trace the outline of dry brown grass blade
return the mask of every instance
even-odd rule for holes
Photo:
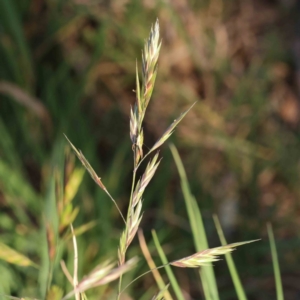
[[[73,284],[73,279],[66,266],[65,262],[62,259],[60,262],[61,267],[63,271],[63,272],[70,283],[72,286]]]
[[[161,292],[163,296],[164,296],[165,300],[171,300],[173,299],[170,294],[168,290],[169,289],[164,289],[165,284],[159,272],[156,268],[157,268],[152,258],[149,250],[146,243],[142,230],[138,230],[138,237],[140,245],[140,247],[146,260],[155,280],[157,284],[161,290],[158,295],[155,296],[154,299],[158,299],[156,298],[160,296]]]
[[[76,290],[78,283],[78,252],[76,236],[75,236],[72,224],[70,225],[71,229],[73,242],[74,254],[74,262],[73,279],[73,285],[74,289],[75,297],[76,300],[80,300],[80,295]]]

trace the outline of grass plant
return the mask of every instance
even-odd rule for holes
[[[282,284],[280,269],[277,251],[276,249],[276,245],[273,231],[272,226],[271,224],[267,224],[267,228],[270,245],[272,258],[273,267],[274,271],[275,283],[276,288],[277,300],[284,300],[284,296]]]
[[[107,180],[119,176],[121,182],[126,174],[118,171],[113,173],[113,164],[107,168],[111,176],[106,171],[103,182],[90,165],[96,165],[101,172],[105,169],[95,157],[96,142],[91,138],[87,141],[83,138],[89,134],[90,128],[87,124],[85,114],[78,118],[76,113],[79,108],[78,99],[84,97],[89,89],[95,85],[95,71],[99,68],[91,63],[96,61],[103,49],[100,43],[90,65],[84,72],[86,76],[82,85],[70,78],[68,71],[72,70],[65,64],[53,69],[42,69],[37,65],[38,72],[34,77],[35,68],[32,57],[41,57],[51,49],[54,40],[63,40],[77,28],[74,24],[83,23],[90,12],[62,22],[54,17],[61,14],[51,3],[55,26],[49,29],[49,35],[35,54],[30,52],[30,47],[23,32],[21,18],[25,19],[25,14],[18,16],[16,2],[5,0],[0,5],[0,14],[3,18],[4,32],[7,27],[13,39],[3,39],[4,43],[0,45],[1,53],[8,58],[9,76],[4,79],[15,82],[15,86],[2,80],[0,90],[7,98],[12,97],[43,121],[46,134],[32,123],[29,135],[24,131],[32,117],[13,107],[13,118],[6,124],[0,120],[1,144],[1,154],[7,161],[1,159],[0,164],[1,187],[9,208],[11,219],[1,212],[1,225],[5,230],[13,232],[14,238],[7,234],[3,235],[3,242],[0,246],[0,257],[15,266],[0,265],[1,273],[5,279],[0,285],[1,292],[13,290],[22,295],[39,295],[38,299],[57,300],[70,297],[87,299],[89,289],[95,289],[90,299],[104,297],[109,291],[102,286],[112,280],[119,280],[118,297],[122,298],[125,282],[123,273],[132,269],[136,264],[135,258],[129,260],[131,244],[142,221],[143,210],[147,208],[144,191],[154,175],[164,179],[164,172],[157,172],[160,162],[159,153],[155,153],[171,135],[176,126],[188,112],[190,108],[174,121],[161,137],[154,144],[145,154],[143,122],[151,97],[157,72],[157,61],[160,48],[158,29],[158,23],[154,26],[146,43],[143,54],[141,84],[136,67],[136,103],[130,113],[130,135],[133,153],[133,170],[131,194],[126,205],[127,215],[122,216],[123,207],[119,207],[118,192],[122,186],[114,184],[114,180]],[[59,134],[66,132],[75,145],[80,145],[91,163],[70,143],[76,154],[96,183],[115,204],[125,227],[121,235],[118,248],[118,263],[104,258],[99,264],[94,262],[95,254],[91,254],[92,259],[86,259],[82,253],[90,253],[92,248],[98,249],[92,242],[96,237],[91,235],[89,248],[83,248],[81,243],[76,243],[76,237],[97,225],[97,229],[106,227],[111,228],[114,223],[96,222],[93,218],[98,218],[97,211],[108,211],[105,197],[96,203],[90,201],[88,196],[84,200],[88,203],[93,203],[95,214],[91,213],[88,217],[89,222],[70,230],[70,224],[82,222],[84,209],[79,208],[82,204],[76,195],[83,180],[83,171],[75,166],[70,154],[60,155],[64,150],[62,139],[54,137],[53,131]],[[213,130],[209,130],[210,140],[204,139],[199,142],[221,149],[230,157],[240,149],[251,156],[257,153],[258,159],[269,157],[267,149],[258,147],[248,124],[245,123],[242,132],[238,132],[236,137],[232,137],[223,131],[226,118],[217,116],[203,102],[194,107],[207,117]],[[219,253],[215,248],[208,250],[208,243],[200,245],[198,239],[205,239],[204,227],[200,211],[195,199],[191,194],[187,181],[179,171],[188,214],[190,224],[192,229],[196,253],[166,264],[198,268],[205,252],[211,260],[217,259],[211,255]],[[42,191],[47,191],[39,193],[33,188],[22,168],[22,160],[30,148],[41,171]],[[201,274],[210,272],[207,277],[201,276],[205,299],[217,299],[218,290],[211,265],[199,269]],[[233,98],[235,102],[242,98],[255,111],[266,111],[258,109],[263,101],[252,103],[248,98],[247,87],[257,75],[259,69],[244,75],[246,88],[236,89],[241,93]],[[288,170],[293,170],[295,153],[286,165],[285,147],[276,146],[277,156],[282,158],[278,167],[285,176]],[[104,40],[104,32],[121,25],[104,23],[104,29],[97,31],[95,40]],[[158,293],[152,299],[167,298],[168,284],[160,282]],[[197,100],[194,94],[179,81],[178,88],[184,97]],[[118,60],[123,61],[128,55],[128,48],[117,51],[114,44],[110,55],[117,54]],[[114,159],[114,165],[119,161],[124,162],[125,147],[120,147]],[[40,99],[28,96],[36,89],[35,83],[42,92],[39,96],[46,101],[43,105]],[[236,171],[247,175],[252,162],[244,160],[242,170]],[[150,159],[141,178],[136,181],[137,173],[146,162],[146,158]],[[66,257],[66,253],[72,253],[72,249],[68,248],[69,240],[73,240],[74,258]],[[111,238],[109,234],[103,234],[101,244],[109,244]],[[259,91],[254,91],[259,99],[264,98],[265,87]],[[256,129],[260,116],[249,121]],[[68,285],[67,278],[73,288],[69,293],[64,293]],[[17,53],[20,49],[19,62],[13,59],[13,53]],[[73,134],[70,127],[76,128],[80,128],[80,134]],[[40,140],[46,140],[44,147],[37,146]],[[251,141],[244,139],[248,131],[251,135]],[[90,271],[82,267],[88,260]],[[39,276],[38,289],[32,288]],[[77,274],[89,274],[79,280]],[[156,270],[157,266],[150,266],[152,274]],[[9,106],[3,105],[5,116]],[[67,269],[75,269],[72,277]],[[224,243],[224,252],[231,250]],[[127,38],[133,34],[122,31]],[[61,269],[58,263],[65,258]],[[27,235],[27,241],[22,240],[22,235]],[[14,223],[18,223],[16,236]],[[52,122],[48,122],[49,116],[53,116]],[[24,136],[24,141],[19,140],[19,136]],[[25,266],[27,271],[18,271]],[[64,99],[57,103],[53,99]],[[14,129],[18,138],[14,140]],[[64,179],[65,168],[68,172]],[[188,45],[192,49],[197,49],[192,45]],[[18,62],[22,67],[18,71]],[[292,135],[292,142],[297,139]],[[91,39],[89,31],[86,36]],[[176,285],[172,283],[170,290]],[[110,188],[113,184],[117,189]],[[283,129],[282,136],[286,136]],[[20,253],[27,253],[28,257]],[[180,290],[178,282],[176,288]]]
[[[117,207],[119,212],[125,223],[125,229],[121,235],[118,253],[118,267],[115,272],[113,279],[119,278],[119,285],[117,299],[119,300],[122,292],[122,283],[123,269],[127,270],[131,268],[126,266],[131,262],[126,260],[126,253],[139,228],[142,217],[142,197],[146,188],[155,174],[160,162],[158,151],[149,161],[142,177],[136,182],[136,174],[141,164],[149,155],[160,147],[171,135],[176,127],[192,107],[194,104],[169,126],[165,132],[150,149],[147,154],[144,154],[144,135],[142,126],[146,111],[151,98],[157,73],[157,65],[161,43],[159,40],[159,24],[157,19],[155,25],[151,29],[149,37],[145,43],[142,59],[142,82],[140,86],[140,83],[137,66],[136,71],[136,102],[134,106],[131,110],[130,119],[130,137],[132,142],[133,158],[133,171],[131,192],[128,205],[126,222],[116,202],[107,190],[100,178],[93,169],[82,153],[76,149],[74,145],[68,140],[76,154],[93,179],[99,186],[103,190],[107,193],[113,202]],[[236,243],[215,248],[202,250],[194,254],[168,263],[163,255],[163,262],[168,271],[169,276],[177,298],[184,299],[177,282],[170,269],[170,265],[183,268],[198,268],[202,266],[208,266],[213,262],[217,261],[219,256],[233,251],[236,247],[253,241]],[[96,275],[96,271],[86,278],[87,284],[78,284],[76,275],[73,280],[74,291],[69,293],[64,299],[68,299],[71,296],[76,295],[76,300],[80,300],[80,293],[103,282],[102,277],[99,283]],[[159,246],[157,237],[154,233],[155,242],[161,254],[163,253]],[[76,244],[76,240],[73,236],[75,257],[77,256]],[[160,293],[156,296],[157,300],[166,288],[164,287]],[[104,280],[105,284],[110,281]],[[108,270],[112,269],[110,264]],[[105,273],[101,267],[98,268]],[[77,264],[76,259],[74,264]],[[67,275],[68,279],[71,276]],[[209,294],[213,297],[213,294]]]

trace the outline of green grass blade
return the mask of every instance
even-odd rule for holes
[[[168,283],[165,287],[160,290],[158,294],[153,297],[152,300],[161,300],[165,299],[164,296],[165,293],[168,289],[169,285]]]
[[[49,273],[50,263],[50,259],[48,253],[48,247],[46,235],[47,235],[46,228],[46,226],[42,226],[44,227],[40,230],[40,237],[39,242],[40,240],[39,252],[40,260],[41,260],[39,273],[38,280],[39,292],[42,299],[45,299],[47,291],[47,286]]]
[[[2,158],[2,160],[4,160],[16,171],[21,172],[22,166],[22,162],[16,150],[12,136],[10,136],[9,132],[6,126],[1,118],[0,119],[0,135],[1,137],[0,142],[0,146]]]
[[[21,72],[27,75],[22,77],[26,81],[27,85],[33,80],[32,60],[29,48],[25,38],[23,30],[23,26],[20,20],[21,20],[16,7],[14,1],[6,0],[2,0],[0,3],[0,14],[2,25],[4,29],[13,39],[15,43],[21,58],[20,62],[22,67],[21,70],[27,70]]]
[[[278,258],[275,241],[273,232],[271,224],[267,224],[268,237],[269,237],[271,251],[273,266],[275,279],[277,298],[277,300],[283,300],[284,298],[282,284],[281,278],[280,269]]]
[[[197,251],[202,251],[200,250],[208,249],[209,247],[206,237],[205,230],[203,222],[199,208],[196,200],[193,195],[189,196],[190,201],[189,214],[191,215],[190,222],[192,224],[192,229],[194,241]],[[207,300],[219,299],[213,297],[218,297],[218,293],[213,267],[211,266],[207,266],[204,268],[200,268],[199,271],[203,287],[203,291],[206,299]]]
[[[21,266],[23,267],[32,266],[36,268],[38,268],[38,265],[36,264],[24,255],[13,249],[5,244],[1,243],[0,244],[0,259],[4,260],[9,263]]]
[[[64,174],[65,158],[63,154],[64,152],[64,141],[62,137],[55,142],[52,153],[49,176],[47,183],[42,217],[41,222],[43,226],[40,233],[41,237],[40,239],[41,243],[40,251],[41,265],[39,276],[39,282],[40,292],[42,299],[46,299],[47,294],[50,288],[54,270],[61,258],[58,254],[59,236],[58,232],[59,226],[59,218],[57,206],[58,198],[63,198],[63,182],[64,178],[62,175]]]
[[[28,181],[21,172],[12,168],[12,167],[0,159],[0,187],[1,191],[5,194],[6,200],[9,204],[14,210],[19,222],[25,224],[30,224],[31,221],[28,215],[28,210],[33,214],[38,215],[40,212],[39,204],[41,200]],[[22,200],[20,204],[20,199]]]
[[[225,254],[226,261],[230,272],[237,295],[238,299],[241,300],[247,300],[247,298],[243,287],[241,282],[233,260],[232,256],[229,252],[228,254]],[[223,246],[227,245],[227,241],[226,240],[218,218],[215,214],[214,217],[214,221],[220,241]]]
[[[184,297],[182,293],[179,285],[170,266],[168,265],[166,265],[165,268],[172,287],[175,293],[176,297],[176,299],[180,300],[184,300]],[[164,264],[168,264],[168,261],[162,248],[159,241],[156,233],[155,230],[152,230],[152,234],[155,245],[161,259],[161,260],[163,263]]]
[[[195,198],[191,193],[188,182],[184,167],[180,158],[178,151],[174,145],[169,145],[180,176],[181,182],[181,186],[184,197],[188,215],[193,235],[195,245],[197,252],[210,248],[209,247],[207,240],[204,226],[203,221],[201,216],[201,212]],[[214,271],[212,266],[208,266],[200,269],[200,275],[203,287],[204,294],[206,299],[219,300],[219,295],[216,281]]]

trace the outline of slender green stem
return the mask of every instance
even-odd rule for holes
[[[48,275],[47,282],[47,293],[50,288],[53,274],[53,262],[50,262]]]
[[[136,151],[134,151],[134,164],[133,175],[131,189],[130,199],[127,213],[126,223],[126,225],[129,220],[131,211],[130,209],[132,205],[133,197],[133,195],[135,184],[136,173],[138,168],[136,165],[135,160],[136,155]],[[128,230],[128,226],[126,226],[126,231]]]
[[[176,278],[170,266],[171,262],[168,262],[167,258],[162,248],[158,238],[155,230],[152,230],[152,235],[156,249],[157,249],[159,256],[162,262],[164,263],[166,272],[170,281],[172,287],[176,296],[176,299],[180,300],[184,300],[184,297],[181,290]]]
[[[229,269],[234,286],[237,294],[237,298],[240,300],[247,300],[246,294],[245,292],[239,276],[233,259],[231,254],[229,253],[225,255],[226,261]],[[227,245],[227,242],[225,237],[219,220],[217,215],[214,215],[213,218],[218,235],[222,245],[223,246]]]
[[[126,227],[126,222],[124,217],[119,207],[114,199],[106,189],[105,190],[106,194],[107,194],[115,205],[121,217],[124,222],[124,223]]]
[[[121,276],[119,278],[118,291],[117,300],[119,300],[121,295],[122,280],[122,273]]]
[[[131,207],[132,205],[134,188],[135,186],[136,172],[138,168],[139,167],[136,167],[135,159],[136,155],[136,153],[134,150],[134,156],[133,154],[134,160],[134,166],[132,180],[131,191],[129,204],[128,208],[126,221],[125,224],[126,224],[125,228],[126,236],[128,233],[128,227],[127,225],[129,221],[131,212]],[[117,299],[119,300],[120,299],[122,282],[122,274],[119,278],[118,293]],[[126,249],[125,250],[126,252]],[[125,253],[124,254],[125,256]]]
[[[283,291],[281,277],[280,268],[279,264],[278,257],[274,235],[272,228],[272,226],[269,222],[267,225],[267,229],[269,238],[271,251],[273,266],[275,279],[276,291],[277,296],[277,300],[284,300],[284,296]]]
[[[145,159],[147,157],[148,157],[149,154],[153,152],[151,151],[150,150],[147,154],[146,153],[137,165],[136,164],[135,171],[137,171],[137,170],[142,163]]]
[[[145,272],[134,279],[128,284],[126,285],[120,293],[121,294],[131,285],[136,281],[142,277],[152,272],[152,271],[160,269],[165,267],[171,264],[171,262],[168,262],[170,263],[164,264],[155,268],[153,268]]]

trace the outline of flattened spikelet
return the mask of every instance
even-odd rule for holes
[[[137,182],[135,190],[133,196],[133,204],[132,202],[133,207],[140,201],[143,194],[147,186],[151,180],[155,173],[160,162],[160,161],[157,162],[158,157],[159,153],[157,153],[154,157],[151,162],[149,162],[145,171],[141,179]]]
[[[171,262],[170,265],[171,265],[183,268],[195,268],[208,265],[212,262],[217,261],[219,260],[219,256],[222,255],[232,252],[237,247],[246,244],[254,242],[259,240],[251,240],[253,241],[240,242],[214,248],[204,250],[196,253],[190,256]]]

